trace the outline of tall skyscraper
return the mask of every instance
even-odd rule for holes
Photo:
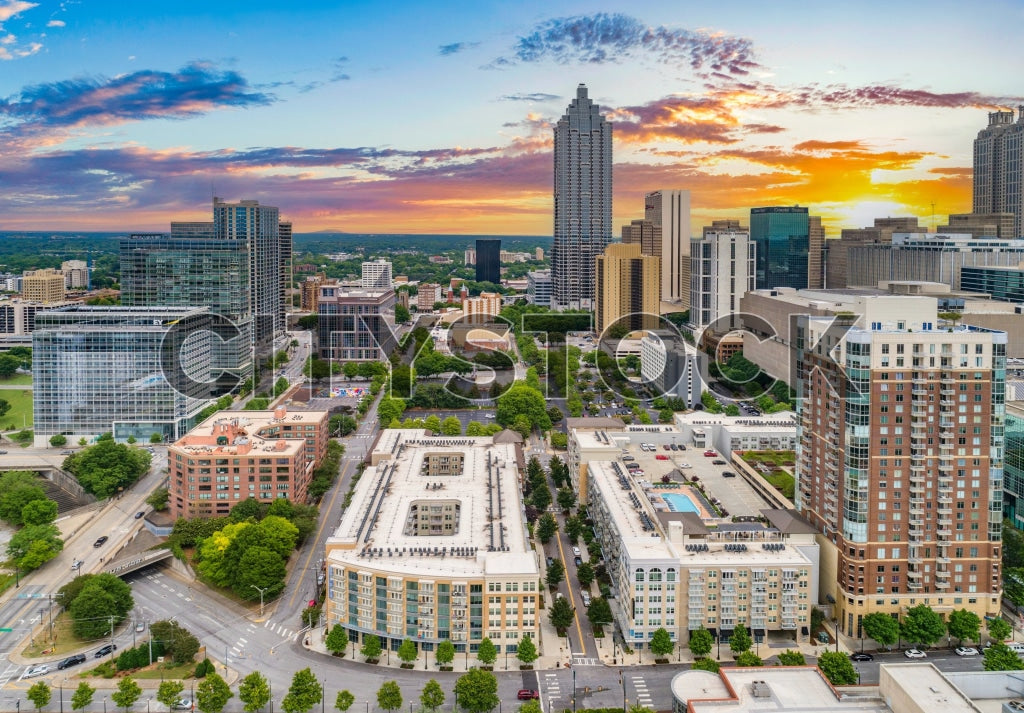
[[[273,339],[284,332],[281,302],[282,297],[281,282],[282,271],[280,225],[278,207],[260,205],[258,201],[244,200],[237,203],[227,203],[215,197],[213,201],[214,237],[218,240],[244,240],[249,249],[249,281],[252,297],[253,327],[253,342],[259,354],[269,356],[273,349]]]
[[[645,219],[651,222],[660,234],[660,239],[654,254],[661,258],[662,301],[680,302],[684,308],[689,306],[690,292],[690,241],[691,237],[690,216],[690,191],[673,189],[653,191],[645,195]]]
[[[798,289],[822,287],[822,252],[824,245],[824,237],[819,218],[809,216],[807,207],[793,206],[751,208],[750,225],[750,237],[757,245],[757,288],[792,287]]]
[[[501,248],[501,239],[477,239],[475,253],[475,276],[477,282],[490,282],[494,284],[500,284]]]
[[[595,274],[596,286],[595,299],[596,328],[599,333],[617,323],[631,330],[652,329],[657,328],[660,302],[660,258],[642,254],[640,245],[616,243],[607,246],[603,254],[596,257]],[[624,316],[629,318],[619,322]]]
[[[289,221],[281,221],[279,225],[280,292],[279,305],[279,330],[287,330],[287,313],[296,311],[291,299],[293,287],[293,224]]]
[[[936,329],[937,300],[929,297],[863,297],[855,310],[832,317],[798,316],[796,330],[796,388],[799,398],[796,505],[833,548],[835,582],[822,581],[822,590],[835,601],[835,614],[846,636],[861,637],[863,616],[877,611],[897,617],[917,603],[944,611],[965,608],[980,616],[999,615],[1001,583],[999,563],[1004,443],[1006,333],[972,326]]]
[[[1013,110],[988,113],[988,126],[980,131],[974,143],[973,178],[973,213],[999,213],[1008,212],[1014,214],[1013,237],[1024,237],[1024,105],[1018,107],[1018,117],[1015,123]]]
[[[595,260],[610,241],[612,233],[612,125],[600,114],[599,107],[588,98],[586,85],[580,84],[575,97],[554,129],[554,224],[552,254],[552,308],[557,309],[589,309],[593,307],[595,288],[594,274]]]

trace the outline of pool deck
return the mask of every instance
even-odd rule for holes
[[[697,513],[701,519],[705,521],[716,520],[717,516],[709,510],[704,498],[694,486],[681,484],[674,488],[661,488],[657,491],[649,494],[650,499],[653,501],[661,495],[666,494],[677,494],[686,496],[697,509]],[[670,507],[668,502],[662,499],[671,512],[677,512]]]

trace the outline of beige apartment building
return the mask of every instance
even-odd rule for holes
[[[63,302],[65,298],[65,276],[61,271],[50,268],[26,271],[23,274],[22,287],[22,296],[24,300],[46,304],[51,304]]]
[[[396,650],[407,637],[422,651],[433,651],[441,641],[450,640],[459,652],[476,652],[484,637],[490,638],[500,653],[514,653],[524,635],[536,640],[541,616],[539,554],[532,549],[521,513],[522,441],[503,432],[491,437],[432,437],[424,430],[382,430],[339,526],[326,543],[327,588],[325,615],[328,629],[339,623],[356,642],[371,634],[380,637],[384,646]]]
[[[616,243],[608,246],[603,253],[595,258],[595,302],[596,326],[598,333],[628,316],[621,324],[630,330],[657,329],[660,304],[660,258],[642,254],[641,244],[628,244]]]

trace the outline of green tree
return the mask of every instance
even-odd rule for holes
[[[887,648],[896,643],[899,637],[899,622],[893,617],[883,612],[874,612],[865,616],[862,621],[864,633],[869,637]]]
[[[131,606],[125,607],[122,597],[122,589],[111,582],[107,578],[116,580],[128,590],[127,599],[132,603],[130,587],[117,577],[101,574],[93,577],[70,604],[68,610],[72,620],[72,631],[80,638],[90,640],[98,639],[109,633],[111,619],[115,626],[120,623]]]
[[[162,681],[157,689],[156,698],[159,702],[167,707],[169,712],[171,708],[180,697],[184,689],[184,685],[181,680],[168,680]]]
[[[735,627],[732,633],[729,643],[731,650],[735,655],[749,650],[753,643],[748,631],[744,625],[740,624]]]
[[[441,433],[446,436],[459,436],[462,432],[462,426],[460,420],[454,416],[449,416],[442,421],[441,426]]]
[[[150,435],[149,442],[152,444],[159,444],[163,442],[163,436],[159,432],[155,432]]]
[[[539,657],[535,644],[529,636],[525,635],[520,638],[517,648],[516,657],[523,665],[531,665]]]
[[[692,665],[692,669],[709,671],[713,673],[718,673],[720,669],[720,665],[716,660],[709,658],[698,658]]]
[[[407,324],[411,319],[410,310],[402,304],[395,304],[395,322],[399,324]]]
[[[1024,670],[1024,661],[1002,641],[998,641],[984,651],[983,670],[990,671]]]
[[[817,666],[833,685],[852,685],[858,683],[858,675],[852,663],[846,654],[833,651],[826,651],[818,657]]]
[[[949,635],[956,638],[960,644],[965,640],[972,641],[979,641],[980,637],[981,620],[978,615],[965,609],[953,610],[949,615],[948,622],[948,629]]]
[[[82,710],[90,706],[92,703],[95,692],[95,689],[86,682],[82,680],[72,695],[71,702],[71,706],[73,710]]]
[[[435,713],[445,704],[445,694],[439,683],[435,680],[431,679],[426,684],[419,698],[421,706],[421,710],[427,713]]]
[[[54,434],[49,440],[50,445],[54,447],[64,447],[67,443],[67,438],[62,434]]]
[[[581,518],[574,515],[567,518],[565,522],[565,531],[567,536],[572,544],[576,544],[581,536],[585,528],[585,526]]]
[[[743,652],[736,656],[735,661],[736,665],[740,667],[759,667],[764,665],[763,660],[753,652],[748,650]]]
[[[215,672],[210,672],[196,687],[196,708],[204,713],[220,713],[233,695],[228,685],[220,675]]]
[[[26,696],[33,704],[38,712],[48,704],[51,698],[51,690],[49,685],[43,681],[36,681],[26,692]]]
[[[17,561],[18,566],[25,572],[35,570],[58,555],[63,549],[63,541],[59,538],[60,532],[56,526],[51,524],[26,526],[14,534],[8,544],[7,551],[10,556]]]
[[[435,434],[439,434],[441,431],[441,420],[437,415],[432,414],[426,418],[424,422],[424,428],[425,428]]]
[[[346,689],[338,692],[335,703],[335,708],[342,713],[346,713],[348,711],[355,701],[354,695]]]
[[[593,566],[588,562],[583,562],[577,569],[577,577],[580,584],[584,589],[588,588],[595,578],[595,574]]]
[[[447,666],[451,664],[456,653],[454,645],[451,641],[447,639],[439,643],[435,657],[436,661],[439,666]]]
[[[20,360],[16,357],[9,354],[0,354],[0,379],[7,379],[13,377],[16,373],[21,364]]]
[[[169,500],[169,493],[167,488],[161,487],[156,489],[147,497],[145,502],[151,506],[157,511],[162,511],[167,509]],[[247,500],[242,502],[248,502],[248,498]],[[233,508],[232,511],[238,508]]]
[[[406,664],[410,664],[418,658],[418,652],[415,643],[409,638],[404,639],[397,652],[399,659]]]
[[[129,676],[119,680],[116,690],[111,695],[111,700],[118,706],[124,708],[127,712],[143,694],[142,689],[136,681]]]
[[[711,652],[714,640],[711,633],[703,627],[691,632],[688,645],[691,652],[696,658],[702,658],[708,656]]]
[[[487,713],[498,706],[499,700],[497,693],[497,680],[493,673],[479,669],[472,669],[456,680],[455,693],[458,706],[469,713]]]
[[[45,491],[39,484],[35,476],[27,472],[21,471],[9,471],[0,475],[0,518],[12,525],[19,526],[23,525],[22,516],[23,508],[30,502],[46,499]]]
[[[611,623],[613,619],[609,602],[603,597],[598,597],[591,600],[591,604],[587,609],[587,617],[593,627],[600,628]]]
[[[286,713],[306,713],[311,710],[316,703],[320,702],[323,695],[323,689],[320,683],[308,667],[295,673],[291,685],[281,704],[282,710]]]
[[[48,499],[42,500],[35,500],[26,504],[22,509],[22,520],[25,526],[49,525],[56,521],[58,513],[58,506],[55,501]]]
[[[557,630],[561,632],[570,627],[573,621],[575,610],[564,596],[556,596],[554,601],[549,611],[549,618],[550,622]]]
[[[340,624],[336,624],[328,634],[325,640],[325,647],[335,655],[343,656],[349,644],[349,638],[344,628]]]
[[[532,505],[540,511],[546,510],[550,505],[552,501],[552,496],[550,490],[546,484],[542,484],[539,486],[535,486],[530,499]]]
[[[524,416],[532,426],[541,431],[548,431],[551,427],[551,422],[542,393],[527,386],[523,383],[517,382],[500,396],[497,403],[496,416],[496,421],[506,427],[511,427],[517,416]]]
[[[790,650],[788,649],[778,655],[779,664],[783,666],[802,666],[806,664],[804,655],[800,651]]]
[[[126,440],[127,444],[130,445],[134,445],[137,441],[137,440],[134,435],[129,435]]]
[[[557,501],[560,508],[564,511],[568,511],[576,504],[576,494],[569,488],[559,488],[557,496]]]
[[[557,532],[558,526],[556,519],[551,513],[545,513],[538,519],[537,530],[537,536],[543,544],[547,544],[555,534]]]
[[[902,638],[922,647],[927,647],[932,645],[942,638],[946,633],[946,627],[940,615],[926,605],[921,604],[908,609],[900,625]]]
[[[192,633],[179,625],[177,621],[169,620],[161,620],[150,624],[150,633],[153,639],[163,642],[165,655],[170,656],[177,665],[192,662],[200,647],[200,642]]]
[[[382,652],[382,648],[380,640],[376,635],[367,635],[364,638],[360,653],[368,660],[378,660]]]
[[[379,421],[382,427],[386,427],[390,424],[392,420],[400,419],[405,409],[405,403],[402,399],[387,397],[382,398],[378,405],[377,412]]]
[[[675,645],[668,631],[664,628],[660,626],[653,634],[649,644],[651,652],[658,657],[664,657],[669,655],[674,651]]]
[[[997,641],[1004,641],[1012,636],[1012,626],[999,616],[988,620],[987,625],[988,631],[991,638]]]
[[[556,589],[558,585],[564,578],[564,566],[560,560],[555,560],[551,565],[547,567],[546,580],[547,585],[552,589]]]
[[[238,695],[246,713],[254,713],[262,709],[270,701],[271,691],[268,680],[258,671],[253,671],[242,679],[239,685]]]
[[[108,439],[101,439],[94,445],[67,457],[64,462],[64,469],[72,473],[86,491],[101,499],[116,495],[119,491],[132,485],[149,469],[151,462],[150,454],[145,449],[135,449]]]
[[[377,698],[378,706],[387,711],[400,709],[403,703],[403,699],[400,688],[396,681],[391,680],[383,683],[377,693]]]
[[[486,636],[480,643],[478,647],[477,657],[480,662],[486,666],[493,666],[497,658],[497,649],[491,640]]]

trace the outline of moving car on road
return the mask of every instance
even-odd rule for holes
[[[24,674],[23,678],[28,678],[45,675],[49,673],[49,665],[36,665],[30,667]]]
[[[859,652],[855,652],[850,655],[851,661],[862,662],[866,662],[873,661],[873,655],[867,653]]]
[[[59,670],[63,670],[72,666],[77,665],[86,661],[86,656],[83,654],[75,654],[77,655],[72,655],[58,663],[57,668]]]
[[[93,546],[97,548],[101,546],[107,542],[109,538],[108,536],[102,536],[95,541]]]

